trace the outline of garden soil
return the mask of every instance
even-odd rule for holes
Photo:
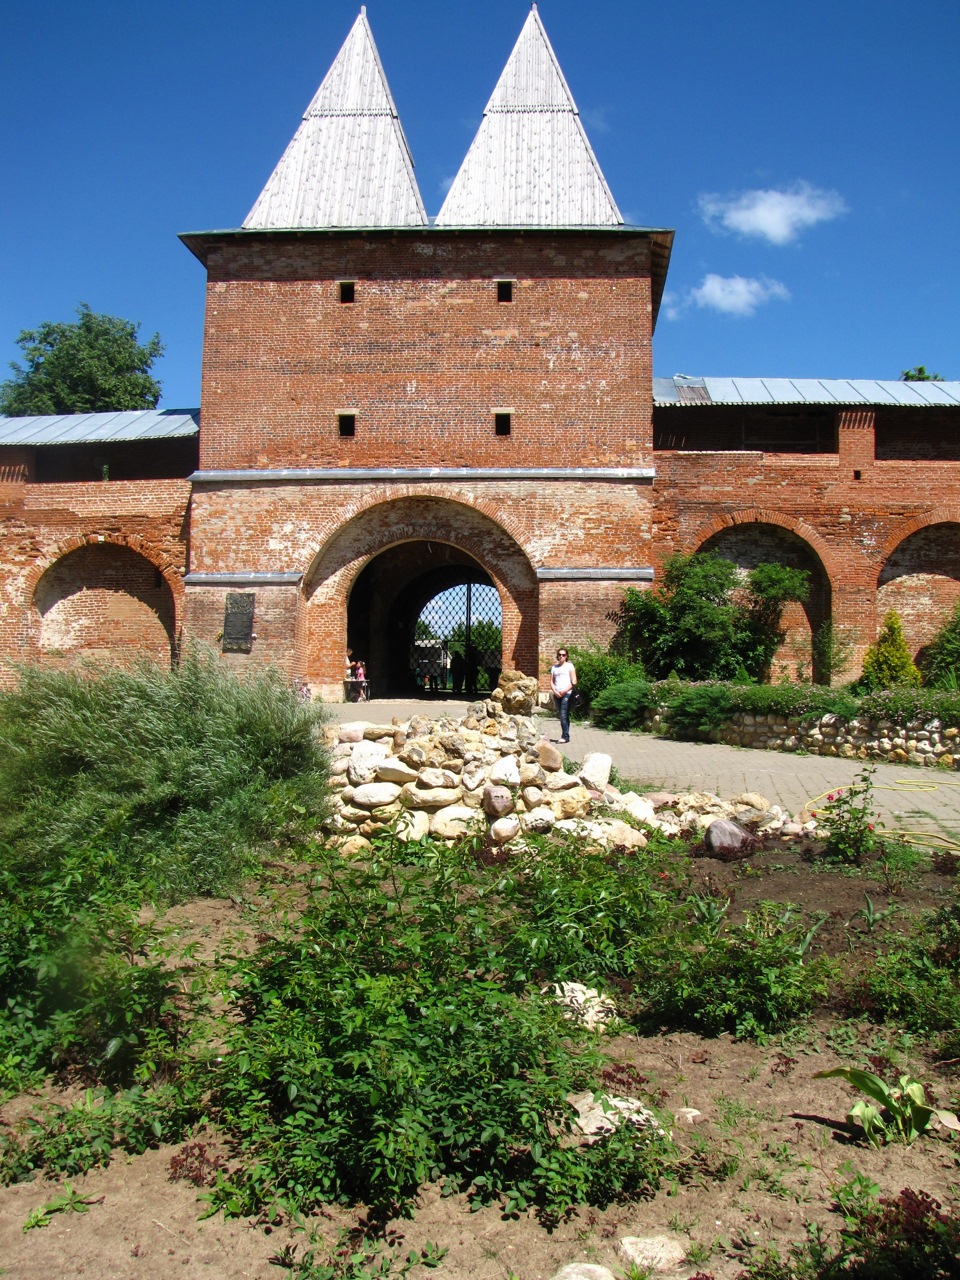
[[[669,1274],[733,1280],[757,1248],[775,1244],[783,1255],[817,1223],[832,1234],[841,1226],[833,1189],[862,1173],[892,1197],[905,1188],[921,1189],[956,1209],[960,1195],[960,1140],[941,1130],[908,1147],[869,1148],[845,1118],[855,1094],[842,1080],[814,1080],[815,1072],[842,1064],[868,1067],[891,1079],[896,1065],[910,1065],[942,1105],[956,1106],[960,1090],[957,1063],[935,1064],[892,1029],[845,1021],[838,1010],[828,1011],[766,1046],[686,1033],[655,1036],[622,1035],[608,1039],[610,1092],[640,1094],[672,1113],[691,1107],[700,1115],[672,1127],[687,1171],[646,1201],[579,1211],[560,1223],[543,1223],[532,1212],[506,1217],[494,1206],[473,1212],[464,1197],[425,1187],[415,1217],[390,1224],[385,1245],[402,1257],[431,1243],[447,1251],[436,1276],[449,1280],[545,1280],[567,1262],[587,1261],[626,1270],[617,1242],[624,1236],[669,1235],[683,1243],[690,1261]],[[58,1280],[80,1276],[122,1280],[276,1279],[288,1273],[279,1263],[303,1253],[305,1238],[283,1222],[200,1220],[202,1190],[170,1174],[180,1147],[162,1146],[136,1158],[117,1157],[109,1167],[69,1181],[86,1202],[86,1212],[57,1212],[46,1226],[23,1231],[28,1216],[63,1191],[66,1182],[38,1180],[0,1189],[0,1275],[25,1280]],[[805,911],[826,913],[812,949],[849,957],[852,936],[862,957],[914,913],[942,901],[955,885],[950,875],[927,872],[893,883],[860,871],[822,870],[804,845],[773,841],[746,862],[727,864],[700,856],[693,861],[693,886],[729,899],[732,919],[759,901],[792,902]],[[177,920],[208,952],[243,927],[236,903],[207,901],[179,907]],[[338,1209],[309,1223],[328,1243],[364,1222],[362,1212]],[[10,1126],[52,1095],[13,1098],[0,1112],[0,1123]],[[868,894],[876,911],[894,909],[869,932],[862,911]],[[202,1134],[209,1150],[229,1162],[236,1158],[213,1134]],[[419,1265],[408,1273],[415,1278],[429,1274]],[[76,1088],[59,1097],[72,1101]]]

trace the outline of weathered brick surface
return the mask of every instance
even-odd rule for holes
[[[69,661],[81,655],[117,660],[145,652],[167,659],[180,634],[189,486],[183,479],[139,482],[0,485],[0,526],[3,536],[0,569],[0,659],[8,661]]]
[[[323,466],[449,466],[638,465],[650,450],[651,376],[649,246],[645,235],[430,233],[408,235],[379,234],[213,240],[209,250],[202,400],[202,468]],[[493,410],[512,410],[512,431],[506,438],[494,435]],[[497,303],[497,276],[516,278],[512,303]],[[336,415],[356,413],[356,437],[340,439]],[[337,280],[356,278],[356,303],[340,304]]]

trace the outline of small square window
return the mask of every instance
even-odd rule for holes
[[[500,436],[509,436],[511,432],[512,416],[511,412],[494,412],[495,435]]]
[[[513,280],[498,280],[496,282],[498,303],[509,303],[513,302]]]
[[[341,304],[351,304],[355,302],[356,288],[356,281],[339,281],[339,299]]]
[[[338,418],[339,437],[344,438],[355,437],[356,417],[356,413],[339,413]]]

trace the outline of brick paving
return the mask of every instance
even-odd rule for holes
[[[570,759],[578,760],[591,751],[608,752],[622,778],[667,790],[705,790],[727,799],[748,790],[758,792],[794,815],[832,789],[850,784],[862,766],[858,761],[766,751],[713,744],[676,742],[648,734],[612,731],[575,723],[572,727],[572,742],[565,750]],[[889,828],[904,831],[933,832],[960,839],[960,775],[952,772],[880,763],[875,774],[875,808]],[[326,704],[331,714],[338,722],[361,719],[388,724],[395,718],[406,720],[415,714],[460,718],[466,711],[467,702],[437,701],[377,701],[360,704]],[[550,714],[537,715],[545,736],[554,741],[559,737],[558,721]]]

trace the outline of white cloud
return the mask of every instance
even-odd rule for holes
[[[739,276],[725,277],[711,273],[706,275],[700,285],[689,292],[689,299],[699,307],[715,310],[725,314],[740,316],[751,316],[760,305],[774,299],[787,300],[790,296],[789,291],[781,282],[766,278],[757,279]]]
[[[679,319],[685,307],[685,301],[680,295],[670,290],[663,292],[661,304],[663,313],[666,319],[671,321]]]
[[[716,194],[704,194],[699,197],[699,207],[704,220],[711,227],[738,233],[744,236],[758,236],[773,244],[784,245],[794,241],[801,231],[818,223],[836,218],[847,211],[847,206],[838,192],[816,188],[809,183],[800,181],[783,190],[750,190],[738,195],[723,197]]]

